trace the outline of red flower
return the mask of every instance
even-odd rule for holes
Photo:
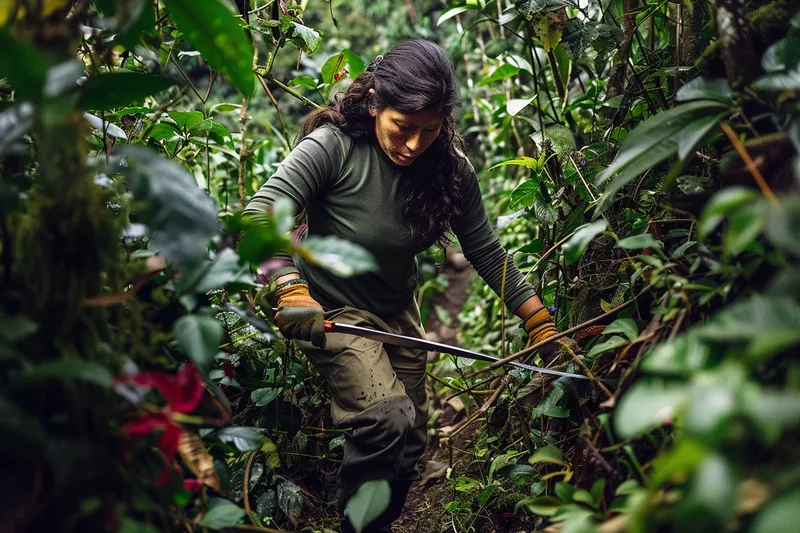
[[[190,413],[199,405],[203,394],[203,384],[195,365],[187,364],[177,374],[173,375],[158,371],[146,372],[118,380],[119,384],[132,383],[145,387],[152,387],[158,390],[165,399],[167,405],[160,410],[143,414],[122,428],[122,432],[130,437],[137,438],[152,434],[157,431],[161,432],[156,445],[163,455],[167,463],[155,482],[156,487],[168,483],[172,470],[170,465],[177,452],[180,438],[184,428],[172,418],[172,413]]]
[[[196,479],[186,479],[183,481],[184,489],[185,489],[191,492],[199,492],[203,486],[202,482]]]

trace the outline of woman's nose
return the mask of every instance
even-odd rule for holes
[[[406,142],[406,146],[408,150],[415,153],[418,149],[421,143],[421,134],[415,134],[410,136],[409,136]]]

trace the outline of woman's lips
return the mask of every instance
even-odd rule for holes
[[[408,163],[412,162],[415,158],[411,156],[407,156],[402,154],[397,153],[396,156],[400,161],[404,163]]]

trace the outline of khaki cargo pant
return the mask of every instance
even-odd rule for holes
[[[338,500],[340,511],[363,482],[376,479],[387,479],[393,485],[392,503],[383,521],[389,523],[399,515],[411,482],[420,478],[415,466],[424,451],[427,437],[428,399],[425,384],[427,351],[394,346],[348,334],[328,333],[324,350],[305,342],[297,342],[299,347],[330,386],[332,419],[336,425],[346,430],[343,461],[338,474]],[[326,311],[324,319],[342,323],[367,327],[404,335],[424,338],[425,334],[416,302],[412,298],[406,306],[392,316],[381,318],[369,312],[348,307]]]

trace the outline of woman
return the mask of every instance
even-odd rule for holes
[[[279,198],[290,198],[297,212],[306,208],[309,235],[337,235],[364,247],[374,255],[380,272],[340,279],[324,269],[301,261],[272,271],[278,305],[276,321],[283,334],[294,340],[331,387],[333,423],[348,429],[338,481],[339,511],[364,481],[387,478],[393,491],[389,508],[370,531],[388,531],[389,524],[400,515],[410,484],[419,477],[415,467],[426,445],[427,402],[425,383],[426,353],[343,334],[324,334],[323,319],[424,338],[419,312],[413,296],[417,281],[416,255],[452,233],[458,238],[464,253],[481,277],[499,294],[507,255],[492,229],[483,205],[475,173],[463,154],[463,143],[456,130],[455,112],[460,101],[451,62],[437,45],[423,40],[404,41],[372,63],[331,106],[312,114],[303,126],[305,136],[248,204],[247,210],[265,210]],[[506,305],[523,320],[530,342],[539,342],[557,333],[551,318],[527,282],[509,260],[504,293]]]

